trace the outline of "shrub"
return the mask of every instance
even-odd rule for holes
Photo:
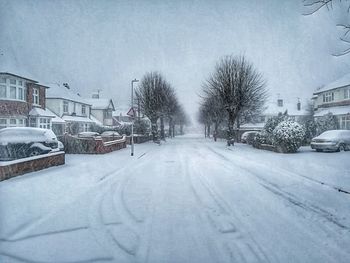
[[[301,146],[305,136],[305,130],[302,125],[294,121],[287,120],[282,122],[274,129],[272,134],[273,136],[273,144],[279,151],[291,153],[297,151],[300,146]]]
[[[288,117],[285,112],[285,114],[280,114],[282,115],[272,117],[268,119],[264,127],[264,129],[267,133],[272,134],[273,130],[278,126],[278,124],[284,121],[288,120]]]

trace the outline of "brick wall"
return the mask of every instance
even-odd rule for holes
[[[23,174],[41,170],[52,166],[56,166],[65,164],[65,152],[59,152],[52,154],[46,154],[42,156],[37,156],[30,160],[28,158],[24,158],[23,161],[19,160],[13,163],[13,161],[9,162],[4,162],[0,164],[0,181],[2,181]]]
[[[0,100],[0,116],[11,116],[20,115],[27,116],[29,112],[27,103],[23,101],[18,101],[4,100]]]
[[[67,134],[60,140],[63,142],[65,151],[66,153],[75,154],[103,154],[122,149],[126,147],[126,138],[120,140],[112,141],[108,141],[104,142],[102,139],[86,138],[79,138]]]
[[[39,89],[39,103],[41,107],[45,109],[46,107],[45,96],[46,98],[46,88],[37,84],[31,83],[27,83],[27,101],[30,106],[31,107],[32,107],[33,101],[33,89],[35,88]]]

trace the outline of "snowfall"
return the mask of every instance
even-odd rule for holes
[[[240,144],[227,148],[224,141],[214,142],[196,135],[187,135],[168,140],[159,146],[150,142],[135,146],[135,157],[130,157],[130,148],[103,155],[66,155],[66,164],[6,180],[0,183],[0,262],[63,262],[175,262],[350,262],[350,152],[320,153],[313,151],[308,147],[302,147],[297,154],[282,154],[255,149],[248,145]]]

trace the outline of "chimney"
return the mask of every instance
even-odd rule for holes
[[[301,105],[300,98],[298,98],[297,106],[297,110],[300,111],[301,109]]]

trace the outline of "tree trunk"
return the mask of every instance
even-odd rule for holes
[[[207,127],[208,131],[207,132],[208,138],[210,138],[210,125],[211,127],[210,123]]]
[[[152,138],[154,142],[158,141],[158,131],[157,120],[159,119],[155,118],[151,120],[152,130]]]
[[[207,127],[208,126],[204,125],[204,129],[205,135],[204,133],[206,139],[207,135]]]
[[[172,132],[174,138],[175,136],[175,124],[173,124],[172,128]]]
[[[160,117],[160,136],[162,140],[165,140],[165,136],[164,125],[164,117]]]
[[[237,142],[240,142],[241,140],[240,135],[239,137],[240,131],[239,133],[240,125],[240,120],[238,116],[236,122],[237,126],[236,124],[237,128],[237,133],[235,135],[237,136],[235,137]]]
[[[180,134],[183,135],[184,135],[183,126],[183,124],[180,124]]]
[[[217,139],[218,129],[218,124],[219,123],[215,122],[214,131],[213,137],[214,135],[214,140],[216,143]]]
[[[231,146],[232,143],[233,145],[233,141],[235,137],[234,126],[234,122],[236,117],[233,112],[228,112],[228,128],[227,141],[227,145],[230,146]]]
[[[172,131],[172,127],[173,123],[172,125],[173,121],[172,118],[169,118],[169,121],[168,134],[171,139],[173,136]]]

